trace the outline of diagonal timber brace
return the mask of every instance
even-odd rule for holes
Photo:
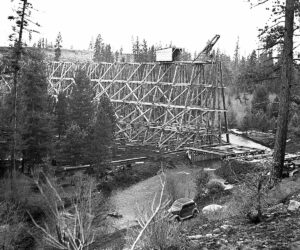
[[[48,62],[47,72],[49,85],[48,90],[50,95],[57,96],[60,91],[70,94],[75,83],[74,79],[75,71],[79,68],[86,70],[95,91],[95,100],[97,101],[103,96],[109,97],[115,109],[116,118],[118,122],[116,135],[117,139],[144,144],[154,144],[161,148],[176,149],[188,146],[197,147],[214,144],[221,144],[221,133],[227,133],[224,88],[222,81],[222,70],[220,62],[197,62],[149,63],[82,63],[60,62]],[[0,72],[0,90],[2,95],[10,91],[10,76],[4,72]]]

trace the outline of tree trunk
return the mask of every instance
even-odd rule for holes
[[[279,113],[277,123],[277,127],[273,158],[274,160],[274,165],[273,178],[276,180],[281,179],[282,175],[285,153],[287,135],[288,125],[289,108],[290,102],[290,91],[292,83],[293,67],[293,36],[294,30],[293,28],[294,18],[295,0],[286,0],[285,23],[285,30],[283,52],[283,56],[281,72],[281,85],[280,100]]]

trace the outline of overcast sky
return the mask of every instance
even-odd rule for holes
[[[76,0],[30,0],[38,12],[32,12],[32,19],[39,22],[42,26],[39,30],[41,34],[33,36],[33,41],[43,36],[53,43],[59,31],[62,35],[64,48],[87,49],[92,36],[94,40],[99,32],[106,43],[110,43],[115,51],[122,46],[125,52],[131,52],[131,38],[138,36],[141,40],[145,38],[149,44],[160,44],[164,46],[172,41],[175,46],[186,48],[189,52],[199,51],[205,46],[206,42],[216,34],[220,33],[221,37],[216,46],[232,56],[238,36],[240,41],[241,54],[246,55],[259,46],[257,36],[259,27],[263,27],[269,16],[264,7],[251,8],[247,0],[86,0],[82,1]],[[0,0],[0,46],[8,45],[8,36],[11,32],[11,23],[7,20],[7,16],[12,14],[13,3],[9,0]]]

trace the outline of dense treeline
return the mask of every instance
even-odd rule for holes
[[[30,170],[36,165],[41,164],[45,164],[51,160],[60,165],[73,164],[71,165],[88,164],[97,167],[110,158],[110,148],[112,144],[114,135],[115,122],[114,112],[112,106],[107,98],[101,98],[99,103],[95,102],[91,82],[84,71],[78,70],[74,78],[75,82],[71,95],[67,96],[63,93],[59,93],[56,100],[49,96],[47,90],[47,85],[46,68],[42,51],[27,49],[23,57],[24,66],[20,72],[18,90],[19,94],[18,103],[18,113],[17,128],[18,138],[17,159],[22,159],[22,170]],[[11,137],[12,136],[10,123],[12,111],[12,98],[9,94],[1,103],[0,116],[4,118],[0,120],[1,131],[3,131],[1,141],[1,161],[10,159]]]
[[[223,68],[223,81],[227,88],[227,100],[229,124],[231,128],[239,128],[243,130],[249,130],[253,129],[265,132],[275,132],[276,130],[279,105],[280,83],[280,79],[281,55],[279,54],[275,57],[270,51],[266,52],[262,52],[259,50],[254,50],[246,57],[240,57],[238,41],[237,43],[233,58],[221,53],[216,53],[222,62]],[[291,112],[289,116],[289,130],[292,136],[300,137],[300,130],[297,124],[300,116],[300,109],[298,105],[292,103]],[[296,83],[298,70],[297,65],[295,67],[293,91],[294,95],[299,95],[300,91]]]

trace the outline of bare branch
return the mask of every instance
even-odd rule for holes
[[[156,195],[155,193],[154,199],[153,199],[151,208],[152,214],[145,224],[142,228],[137,237],[132,245],[130,249],[133,250],[134,250],[136,245],[141,238],[144,232],[147,228],[153,219],[161,208],[162,204],[162,200],[165,187],[166,179],[165,175],[162,171],[162,175],[160,176],[159,176],[161,184],[161,189],[160,194],[159,201],[156,207],[154,207]]]
[[[261,1],[256,4],[250,7],[253,8],[254,8],[258,6],[262,5],[270,0],[265,0]]]

